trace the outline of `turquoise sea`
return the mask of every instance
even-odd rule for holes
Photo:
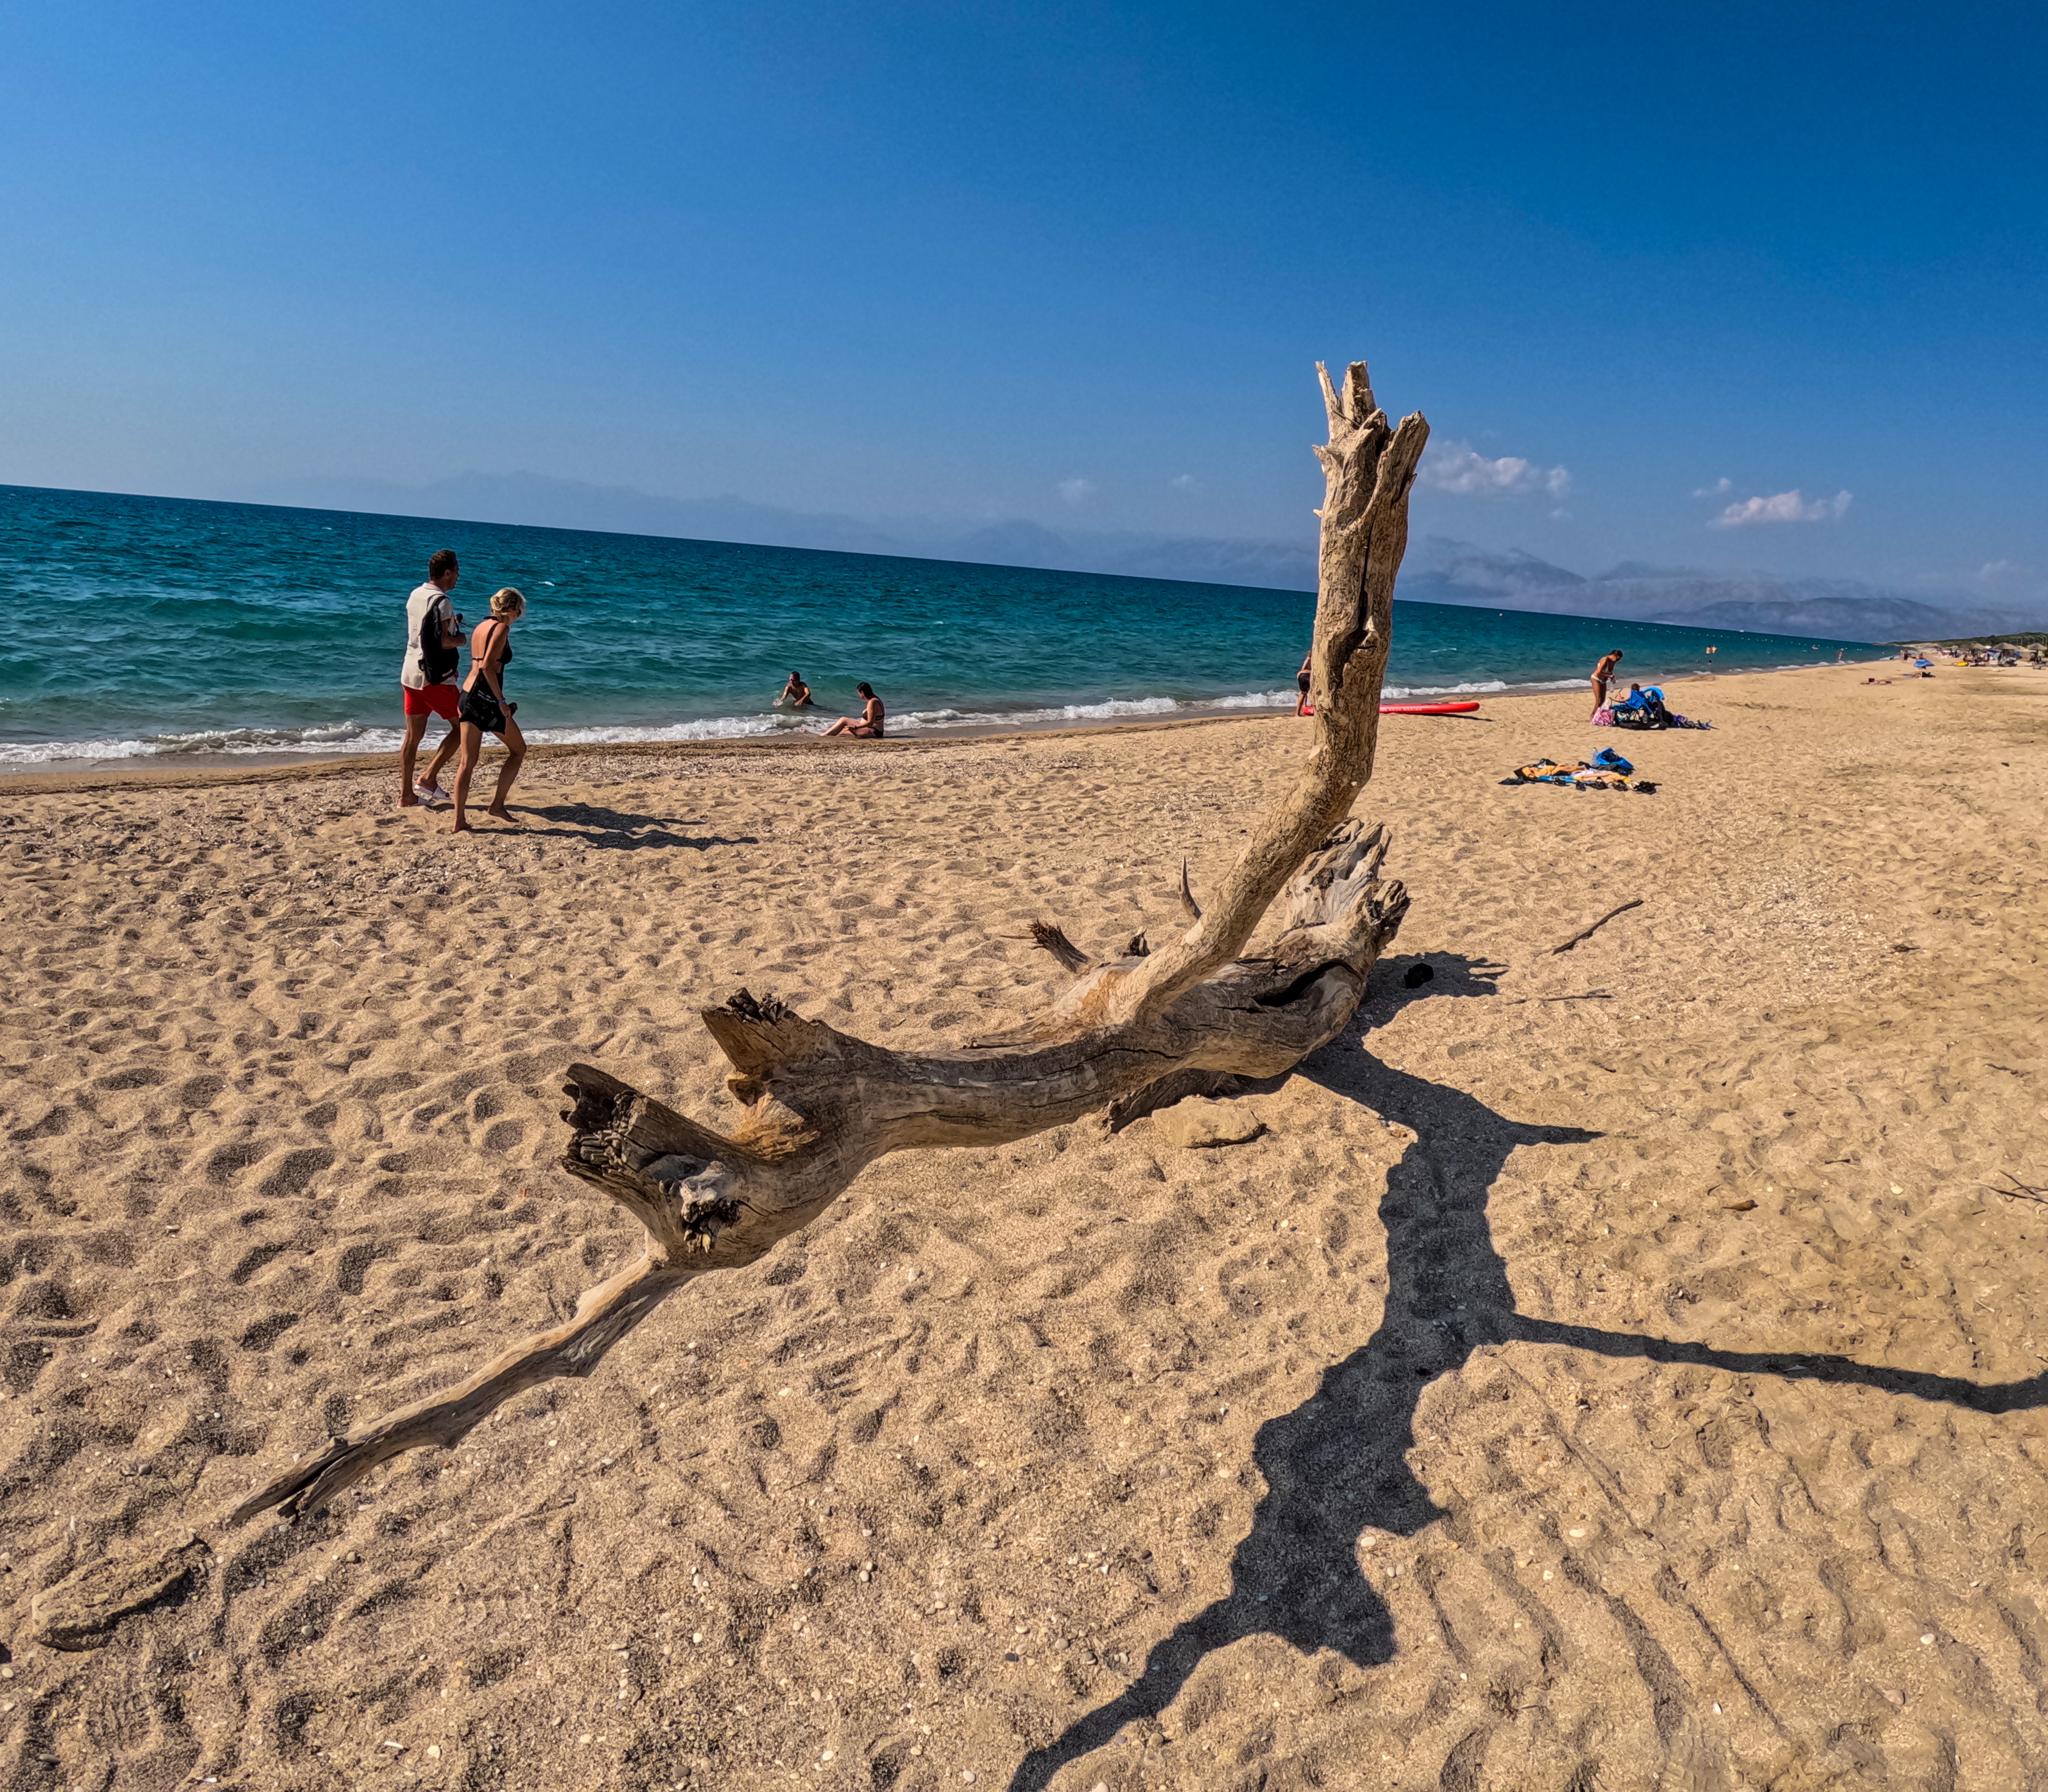
[[[464,564],[456,604],[474,624],[497,586],[518,586],[529,599],[507,683],[529,738],[541,743],[698,739],[766,735],[818,724],[770,708],[789,669],[803,671],[824,715],[858,712],[855,681],[869,680],[888,703],[892,732],[1252,710],[1289,705],[1313,610],[1308,594],[664,538],[0,486],[0,584],[8,615],[0,650],[0,766],[136,757],[388,751],[398,743],[405,601],[435,549],[453,547]],[[1842,642],[1398,602],[1388,697],[1428,698],[1579,684],[1602,651],[1623,649],[1624,675],[1647,682],[1712,665],[1722,671],[1831,661]],[[1856,657],[1883,657],[1884,649],[1851,642]]]

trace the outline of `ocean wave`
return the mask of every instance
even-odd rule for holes
[[[0,744],[0,766],[204,756],[366,754],[394,752],[402,743],[399,730],[350,720],[294,727],[249,727],[76,741]],[[1199,699],[1153,696],[1011,710],[964,710],[951,708],[899,712],[890,718],[890,732],[898,735],[976,728],[1034,728],[1176,716],[1193,716],[1292,708],[1297,692],[1272,688]],[[740,740],[821,732],[832,718],[823,710],[805,714],[778,712],[724,716],[666,723],[597,724],[529,729],[528,741],[538,745],[605,745]],[[1495,679],[1450,684],[1385,687],[1382,695],[1390,701],[1579,688],[1583,679],[1512,682]]]
[[[891,731],[907,731],[938,728],[1038,727],[1064,721],[1108,720],[1127,716],[1169,715],[1185,707],[1179,700],[1165,696],[999,712],[964,712],[951,708],[900,712],[889,719]]]
[[[789,715],[755,715],[711,718],[669,724],[626,724],[530,730],[526,734],[529,743],[540,745],[572,745],[677,743],[752,738],[804,731],[811,719]]]
[[[54,762],[196,755],[246,755],[284,753],[382,752],[395,751],[402,743],[400,731],[350,721],[292,728],[236,728],[124,738],[0,744],[0,764],[37,765]]]

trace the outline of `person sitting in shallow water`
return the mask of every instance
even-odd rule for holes
[[[842,717],[822,732],[824,737],[843,735],[858,738],[879,739],[884,738],[885,707],[868,682],[858,683],[857,692],[865,700],[863,716],[859,720]]]
[[[793,709],[800,710],[813,707],[813,697],[809,688],[803,681],[799,672],[793,669],[785,686],[775,702],[775,707],[787,702]]]

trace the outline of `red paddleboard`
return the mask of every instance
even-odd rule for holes
[[[1477,701],[1430,704],[1382,704],[1379,707],[1380,714],[1422,715],[1445,715],[1468,713],[1477,711],[1480,706]]]

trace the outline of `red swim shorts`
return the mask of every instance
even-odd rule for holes
[[[404,713],[408,716],[438,716],[452,724],[457,721],[459,693],[457,686],[452,683],[432,685],[419,689],[403,686]]]

